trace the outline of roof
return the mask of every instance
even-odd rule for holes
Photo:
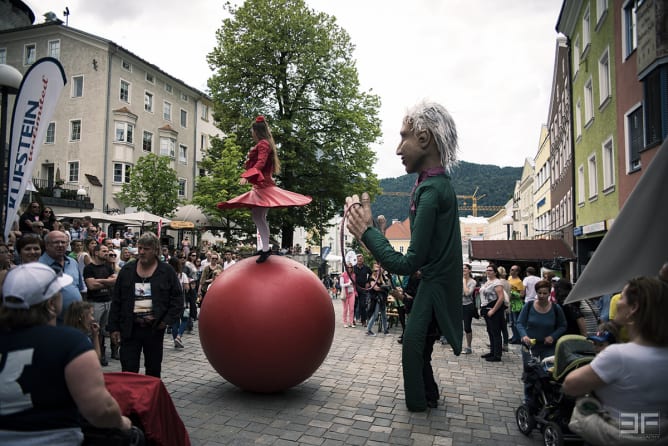
[[[471,240],[469,247],[470,252],[469,255],[472,260],[488,260],[529,261],[535,261],[554,260],[555,258],[574,259],[575,255],[562,239],[548,240],[538,239],[540,240]]]
[[[397,221],[390,225],[386,230],[385,235],[388,240],[410,240],[411,237],[410,232],[410,223],[409,219],[405,219],[403,222]]]

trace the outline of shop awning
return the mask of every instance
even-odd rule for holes
[[[571,260],[575,258],[573,252],[563,240],[546,240],[541,239],[537,240],[470,240],[469,245],[469,256],[471,260],[508,261],[525,261],[530,262],[551,261],[556,259],[565,260]]]

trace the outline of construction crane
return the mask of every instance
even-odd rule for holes
[[[487,196],[485,195],[487,194],[477,195],[479,187],[477,187],[472,195],[457,195],[457,198],[462,201],[458,208],[461,211],[471,211],[473,216],[476,217],[479,210],[482,211],[498,211],[504,208],[503,206],[479,206],[478,201]],[[410,196],[410,192],[394,192],[382,191],[380,195],[395,196]],[[467,205],[465,200],[471,200],[471,205]]]

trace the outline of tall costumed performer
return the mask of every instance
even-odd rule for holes
[[[422,276],[406,326],[402,347],[402,359],[406,405],[410,411],[425,411],[428,405],[436,408],[435,401],[428,401],[424,375],[431,355],[424,355],[430,322],[434,319],[456,355],[461,354],[462,340],[462,282],[461,278],[462,264],[461,239],[456,195],[446,171],[455,166],[458,147],[455,123],[447,110],[440,104],[424,101],[411,108],[404,118],[400,134],[401,140],[396,150],[407,173],[417,173],[418,177],[411,193],[409,218],[411,234],[410,245],[405,254],[395,251],[380,230],[374,228],[368,193],[346,198],[347,229],[366,246],[387,271],[394,274],[411,275],[419,270]]]

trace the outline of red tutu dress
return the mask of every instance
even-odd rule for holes
[[[249,181],[253,186],[250,191],[224,202],[218,203],[217,207],[222,210],[226,209],[264,207],[268,208],[298,206],[304,206],[312,201],[311,197],[292,192],[278,187],[274,182],[272,177],[273,169],[273,159],[271,145],[264,139],[259,141],[257,145],[251,149],[244,167],[246,170],[241,176]]]

